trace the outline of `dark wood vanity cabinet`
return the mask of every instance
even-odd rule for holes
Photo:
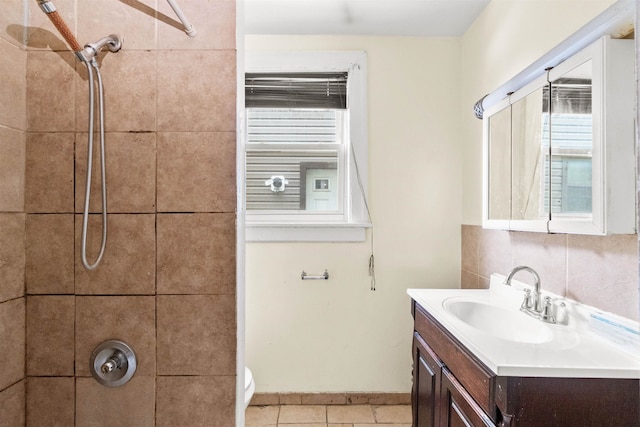
[[[412,313],[414,317],[413,352],[413,378],[412,401],[414,427],[480,427],[485,426],[552,427],[596,427],[609,426],[640,427],[640,379],[512,377],[497,376],[479,361],[462,344],[416,303],[412,301]]]

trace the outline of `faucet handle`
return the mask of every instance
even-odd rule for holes
[[[551,297],[548,296],[544,298],[544,303],[543,310],[541,315],[541,319],[545,322],[550,323],[556,323]]]
[[[527,288],[527,289],[524,290],[524,298],[522,303],[521,308],[530,308],[534,305],[533,304],[531,296],[531,290]]]

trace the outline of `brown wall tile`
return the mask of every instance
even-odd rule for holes
[[[479,236],[482,231],[480,227],[468,225],[462,225],[461,230],[461,269],[467,272],[477,274],[479,266]]]
[[[0,105],[0,124],[21,130],[26,130],[26,63],[27,57],[26,52],[19,47],[4,40],[0,40],[0,57],[3,59],[0,62],[0,79],[3,83],[0,87],[0,97],[3,101]],[[3,4],[3,15],[5,15],[8,8],[7,5]],[[8,26],[2,26],[4,30]]]
[[[27,301],[27,375],[36,376],[57,376],[74,375],[74,334],[75,296],[28,296]]]
[[[3,0],[3,12],[0,16],[0,28],[4,29],[0,35],[1,39],[21,48],[24,48],[23,26],[16,24],[24,22],[24,9],[23,0]]]
[[[25,215],[21,213],[0,213],[0,258],[2,266],[0,269],[0,302],[5,301],[23,296],[25,293],[24,279],[25,275]]]
[[[73,426],[75,419],[75,381],[73,377],[31,377],[27,379],[27,399],[26,406],[27,412],[26,427],[32,427],[55,426]]]
[[[27,425],[155,425],[162,425],[234,425],[236,335],[235,312],[236,104],[235,0],[210,0],[198,5],[180,4],[198,29],[198,38],[186,37],[166,3],[155,0],[126,1],[96,0],[91,5],[71,0],[57,0],[56,6],[82,44],[115,32],[126,37],[121,52],[102,54],[98,58],[105,87],[108,201],[109,215],[107,247],[103,262],[91,273],[82,268],[79,255],[86,149],[88,83],[86,70],[68,50],[66,43],[34,2],[29,2],[29,52],[24,62],[24,126],[31,134],[23,136],[24,196],[15,209],[29,213],[26,234],[29,259],[26,274],[29,293],[75,293],[68,296],[29,296],[27,322],[29,369],[41,373],[45,350],[57,347],[50,340],[66,341],[71,331],[72,356],[66,355],[47,369],[68,368],[68,360],[76,361],[68,377],[28,377]],[[90,376],[88,364],[91,351],[106,339],[121,339],[131,345],[138,358],[138,369],[131,382],[113,390],[100,385]],[[101,216],[92,214],[89,225],[89,261],[94,261],[100,244]],[[76,307],[68,310],[74,325],[63,327],[56,301],[73,301]],[[225,375],[221,377],[156,377],[156,359],[165,363],[162,375]],[[156,296],[156,270],[164,275],[157,279],[164,291],[193,294],[188,296]],[[92,189],[92,212],[100,211],[98,185]],[[162,258],[156,261],[156,219],[158,223]],[[156,200],[163,200],[166,215],[157,216]],[[72,235],[71,251],[49,251],[50,247],[65,248]],[[173,215],[177,212],[204,212],[208,215]],[[190,228],[171,222],[181,218]],[[163,138],[164,150],[159,153],[159,139]],[[70,235],[70,214],[75,211]],[[25,280],[23,259],[21,289]],[[100,169],[94,162],[94,178]],[[160,129],[174,134],[155,134]]]
[[[3,359],[0,365],[0,391],[24,378],[25,374],[25,302],[24,297],[6,302],[0,304],[0,343],[2,343],[2,354]]]
[[[492,273],[508,274],[512,268],[512,256],[509,232],[500,230],[483,230],[480,234],[478,245],[479,254],[478,259],[479,265],[478,272],[481,277],[489,278]]]
[[[74,133],[69,133],[27,133],[26,155],[25,208],[27,212],[44,213],[72,213],[74,204]]]
[[[94,349],[103,342],[112,339],[122,340],[132,348],[137,358],[137,365],[136,376],[146,376],[155,375],[156,369],[156,332],[155,299],[150,296],[77,296],[76,301],[76,323],[75,327],[76,335],[75,349],[76,359],[76,376],[90,376],[89,360]]]
[[[17,427],[25,425],[25,386],[24,381],[21,381],[8,388],[0,391],[0,427]]]
[[[98,40],[108,34],[117,34],[125,36],[123,49],[136,51],[154,49],[156,48],[156,18],[157,0],[145,0],[113,2],[112,0],[93,0],[89,2],[77,2],[77,8],[78,26],[77,30],[78,38],[86,42]]]
[[[185,377],[171,376],[171,377],[157,377],[157,415],[156,422],[158,427],[191,426],[226,427],[235,425],[235,376],[215,376]]]
[[[132,133],[110,132],[105,135],[107,196],[108,213],[155,213],[156,185],[156,138],[155,133]],[[77,135],[76,142],[75,183],[76,190],[75,209],[80,214],[84,209],[86,183],[87,157],[87,133]],[[100,172],[99,144],[96,138],[93,160],[93,174],[90,203],[90,212],[99,213],[102,209],[102,200]]]
[[[159,51],[158,56],[158,130],[163,132],[182,131],[220,131],[235,132],[236,122],[235,118],[236,112],[236,55],[234,50],[220,51],[215,50],[205,51],[176,51]],[[194,70],[203,70],[203,73],[194,73]]]
[[[235,375],[236,340],[235,295],[159,296],[157,300],[158,329],[157,334],[158,343],[157,347],[158,375]]]
[[[562,296],[566,295],[566,242],[567,236],[563,234],[532,233],[510,232],[512,252],[513,266],[525,265],[534,269],[539,275],[543,291],[547,291]],[[532,275],[526,272],[519,272],[515,278],[520,281],[532,285],[534,280]]]
[[[232,0],[209,0],[211,1],[197,3],[191,2],[180,3],[181,8],[198,33],[194,38],[185,36],[184,28],[167,2],[158,2],[158,12],[165,14],[177,23],[164,21],[158,22],[158,43],[160,49],[235,49],[235,25],[236,19],[235,14],[236,2]]]
[[[0,126],[0,212],[24,212],[25,200],[25,177],[26,137],[24,132]]]
[[[100,70],[104,86],[105,131],[109,132],[122,131],[127,132],[156,130],[156,86],[156,59],[157,53],[153,51],[128,51],[128,36],[124,42],[122,50],[116,53],[102,54]],[[76,130],[80,132],[87,132],[89,107],[87,102],[89,94],[87,67],[77,61],[76,68],[78,73],[83,79],[76,79]],[[114,32],[113,29],[98,38]],[[99,128],[96,121],[95,129],[97,133]],[[108,6],[112,7],[114,3],[110,2]],[[96,118],[99,112],[95,109]]]
[[[76,378],[76,426],[133,426],[137,427],[154,426],[155,410],[155,378],[136,374],[130,381],[122,386],[112,388],[101,385],[92,378]]]
[[[236,204],[235,163],[235,133],[231,132],[213,133],[194,132],[190,133],[159,133],[158,138],[158,212],[234,212]]]
[[[540,274],[543,290],[573,299],[585,304],[635,320],[640,318],[638,280],[638,235],[596,236],[514,232],[477,228],[479,243],[479,268],[478,287],[486,289],[489,285],[489,276],[493,273],[508,274],[512,267],[518,265],[529,265]],[[462,268],[461,273],[463,287],[472,287],[476,279]],[[462,265],[472,264],[473,253],[462,249]],[[532,277],[526,273],[515,277],[526,283],[532,283]],[[463,243],[466,235],[472,226],[462,225]]]
[[[477,289],[480,287],[479,276],[476,274],[472,273],[462,270],[461,273],[461,289]]]
[[[82,215],[76,215],[75,222],[76,247],[75,268],[76,294],[144,294],[151,295],[155,293],[155,216],[151,214],[109,214],[108,218],[107,233],[107,242],[104,256],[99,266],[91,271],[86,270],[81,263],[81,237]],[[99,252],[102,233],[102,215],[90,215],[88,226],[87,258],[90,263],[94,263]]]
[[[31,132],[70,132],[75,130],[75,86],[74,82],[77,77],[75,70],[77,60],[74,54],[70,52],[59,52],[33,51],[28,54],[27,61],[27,93],[26,97],[27,113],[27,130]],[[42,16],[42,11],[37,13]]]
[[[580,302],[636,320],[640,320],[638,303],[639,299],[638,288],[638,258],[637,235],[620,235],[603,237],[570,235],[568,239],[568,296]]]
[[[158,276],[158,294],[227,294],[231,295],[235,293],[235,214],[159,214],[157,218]]]
[[[74,294],[74,214],[28,214],[26,224],[26,286],[28,294]]]

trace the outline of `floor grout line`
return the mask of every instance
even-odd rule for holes
[[[298,404],[296,405],[272,405],[256,406],[248,410],[253,412],[253,420],[247,423],[247,427],[300,427],[309,426],[328,427],[333,424],[342,427],[368,426],[403,427],[411,426],[411,405],[374,405],[370,404],[354,405],[320,405]],[[340,414],[345,418],[338,421],[329,421],[330,408],[339,407],[346,408],[355,406],[368,407],[371,412],[372,418],[362,419],[362,412],[356,410],[352,415],[351,419],[344,413]],[[283,418],[283,407],[288,408]],[[309,411],[310,407],[316,407],[315,411]],[[265,408],[274,408],[269,411]],[[380,411],[387,406],[388,409]],[[259,411],[265,411],[262,415]],[[322,411],[319,407],[323,407]]]

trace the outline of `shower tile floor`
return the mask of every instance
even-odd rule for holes
[[[267,406],[248,406],[245,415],[245,427],[411,427],[412,418],[410,405],[271,405]]]

